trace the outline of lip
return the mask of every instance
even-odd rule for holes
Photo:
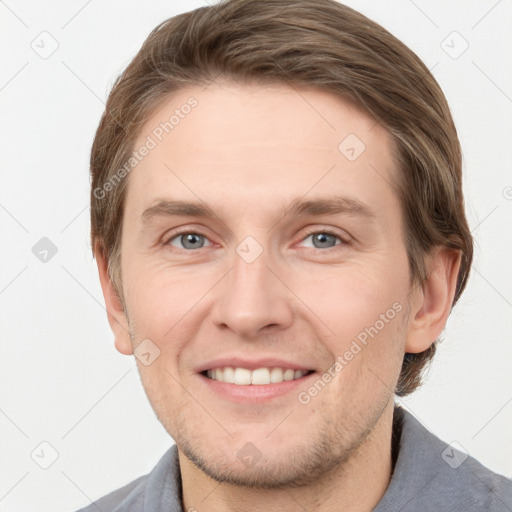
[[[205,371],[211,369],[221,368],[229,366],[235,368],[244,368],[250,370],[254,370],[265,367],[270,368],[277,367],[296,370],[307,371],[314,370],[314,368],[304,366],[304,365],[282,359],[266,357],[267,358],[247,359],[236,357],[225,357],[223,358],[217,358],[203,363],[195,369],[195,372],[200,374]]]
[[[222,382],[209,378],[201,373],[197,374],[202,381],[210,390],[224,398],[240,403],[257,403],[281,396],[294,391],[298,392],[300,387],[304,389],[309,385],[305,382],[312,377],[317,378],[318,373],[315,370],[310,373],[305,375],[299,379],[270,384],[256,385],[239,385]],[[224,366],[231,366],[227,364]]]

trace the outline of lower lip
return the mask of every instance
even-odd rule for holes
[[[221,382],[207,377],[199,373],[200,378],[215,392],[225,397],[240,402],[255,402],[267,400],[276,397],[284,395],[292,391],[304,386],[305,382],[311,377],[315,376],[317,372],[313,372],[298,379],[289,381],[283,381],[279,383],[256,385],[239,385]]]

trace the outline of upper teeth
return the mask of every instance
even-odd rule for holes
[[[207,376],[212,379],[226,383],[230,383],[238,385],[250,385],[248,384],[260,385],[274,383],[279,383],[285,380],[288,381],[300,378],[306,374],[306,371],[280,368],[279,367],[269,368],[264,367],[253,370],[242,368],[225,367],[223,368],[218,368],[207,371]]]

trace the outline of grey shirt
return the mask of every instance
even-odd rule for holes
[[[393,449],[394,469],[388,489],[372,512],[512,512],[512,481],[486,468],[473,458],[442,441],[429,431],[408,411],[396,406],[393,421]],[[150,473],[107,495],[77,512],[184,512],[182,507],[181,480],[177,448],[175,444],[168,450]]]

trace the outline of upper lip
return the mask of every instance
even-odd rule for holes
[[[287,369],[309,371],[313,369],[301,364],[283,359],[269,357],[254,359],[246,359],[238,357],[224,357],[205,362],[196,368],[196,373],[201,373],[207,370],[226,367],[243,368],[253,370],[266,367],[269,368],[277,367]]]

